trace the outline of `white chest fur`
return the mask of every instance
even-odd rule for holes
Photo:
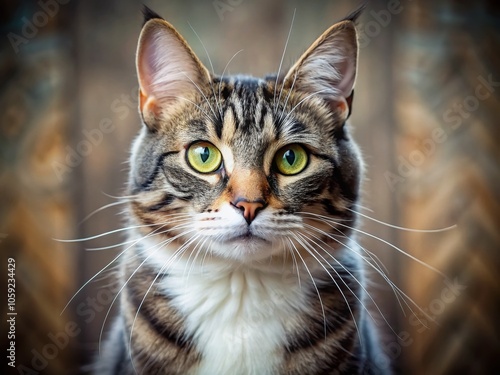
[[[177,265],[168,278],[162,286],[173,298],[174,305],[186,316],[188,332],[194,336],[198,350],[203,354],[203,359],[199,367],[189,375],[268,375],[276,373],[276,367],[279,363],[284,340],[283,322],[305,308],[306,285],[298,286],[296,275],[283,276],[277,273],[246,269],[214,269],[212,265],[203,267],[203,271],[186,269]]]

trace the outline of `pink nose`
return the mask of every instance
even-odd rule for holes
[[[251,202],[243,198],[238,198],[232,204],[243,212],[243,216],[249,225],[255,218],[257,214],[264,206],[264,202],[260,200],[255,201]]]

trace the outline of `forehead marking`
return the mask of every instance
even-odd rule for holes
[[[233,111],[232,107],[228,107],[224,114],[222,134],[221,140],[222,142],[223,143],[227,145],[231,144],[233,138],[236,131],[236,122],[235,115]]]

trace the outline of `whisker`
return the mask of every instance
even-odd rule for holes
[[[215,76],[214,68],[210,56],[206,47],[202,40],[191,24],[188,22],[189,26],[200,42],[205,52],[209,62],[213,76]],[[221,121],[222,119],[222,109],[218,100],[218,97],[216,96],[214,88],[212,82],[210,84],[214,98],[216,102],[216,106],[218,110]]]
[[[300,104],[312,97],[318,94],[327,91],[331,91],[327,89],[323,89],[310,94],[306,96],[295,105],[292,109],[286,116],[283,121],[286,121]]]
[[[436,233],[448,231],[457,228],[457,224],[453,225],[443,228],[435,229],[414,229],[395,225],[382,221],[361,213],[357,211],[346,208],[346,210],[350,211],[370,220],[386,226],[392,228],[401,230],[406,231],[421,233]]]
[[[371,209],[358,203],[355,203],[356,206],[366,211],[373,213],[374,211]]]
[[[202,96],[210,109],[214,117],[212,118],[208,116],[209,119],[217,119],[217,116],[211,104],[208,99],[204,93],[196,83],[190,78],[188,74],[187,74],[183,71],[178,71],[178,73],[184,75],[195,87]],[[176,97],[178,96],[176,96],[172,95],[167,97],[181,98],[182,97]],[[163,83],[160,81],[156,83],[158,84]],[[182,98],[182,99],[186,99],[184,98]]]
[[[292,251],[290,251],[290,253],[292,257],[292,265],[294,264],[296,269],[298,281],[299,287],[301,290],[302,288],[300,274],[298,262],[296,258],[295,253]],[[281,240],[283,244],[284,248],[285,243],[284,238],[281,238]]]
[[[100,247],[88,248],[84,249],[87,251],[99,251],[106,250],[119,247],[135,242],[137,240],[128,240],[126,241],[112,245],[104,246]]]
[[[126,248],[115,257],[106,265],[99,271],[95,274],[80,287],[74,294],[67,303],[63,309],[60,315],[62,315],[67,308],[78,294],[91,282],[124,254],[137,243],[148,237],[153,234],[156,230],[155,230],[143,237],[142,237],[132,244]],[[156,229],[158,230],[163,227],[159,227],[159,228]],[[163,226],[168,225],[166,224],[162,226],[165,227]]]
[[[216,241],[215,239],[211,238],[210,237],[210,242],[208,247],[204,254],[201,264],[201,270],[203,271],[204,266],[205,262],[206,259],[209,254],[212,255],[213,251],[213,246]]]
[[[298,73],[298,72],[299,71],[295,72],[293,81],[291,86],[289,90],[279,118],[278,122],[282,122],[281,121],[284,115],[288,101],[290,97],[294,87]],[[280,91],[280,96],[278,100],[280,100],[282,91]],[[283,88],[283,84],[281,89],[282,90]]]
[[[277,106],[276,97],[276,92],[278,84],[278,81],[284,59],[291,34],[293,26],[296,13],[296,9],[295,7],[293,14],[292,19],[287,37],[284,48],[282,56],[280,62],[278,70],[276,82],[274,90],[273,101],[274,107],[274,111],[276,111],[276,104]],[[280,91],[278,102],[280,101],[281,95],[284,85],[284,80],[283,80]]]
[[[224,68],[221,76],[219,81],[218,94],[219,104],[221,101],[220,97],[221,93],[221,87],[223,78],[227,68],[228,68],[229,65],[236,56],[244,50],[242,49],[238,51],[230,58],[230,59]]]
[[[407,306],[412,313],[416,315],[414,311],[408,303],[407,300],[413,305],[424,315],[429,319],[434,322],[436,321],[426,313],[414,301],[395,284],[394,284],[382,270],[374,265],[370,262],[364,257],[359,254],[356,250],[334,237],[333,235],[313,226],[309,226],[310,228],[315,230],[342,245],[349,250],[361,258],[367,264],[372,268],[386,281],[393,291],[404,314],[404,310],[401,304],[401,301]],[[353,240],[351,239],[353,241],[362,249],[365,250],[363,247]],[[325,220],[316,219],[316,220],[323,221]],[[400,300],[400,296],[404,297]],[[325,222],[325,224],[330,225],[330,224]],[[426,326],[425,323],[421,322]]]
[[[133,331],[141,308],[144,302],[152,288],[155,284],[157,279],[163,274],[164,270],[169,268],[172,265],[175,258],[187,250],[187,247],[183,246],[176,250],[173,254],[162,266],[146,291],[144,296],[139,305],[133,320],[131,327],[129,340],[128,347],[129,357],[135,372],[137,372],[133,363],[131,345],[133,335]]]
[[[340,262],[328,251],[315,241],[311,240],[318,248],[322,250],[331,258],[335,261],[338,266],[339,266],[346,272],[355,280],[365,293],[372,302],[382,318],[396,336],[399,336],[394,330],[387,320],[385,316],[376,302],[372,297],[361,281],[357,277],[352,274],[348,268],[347,268]],[[337,275],[343,282],[349,290],[356,298],[369,315],[371,317],[372,321],[376,323],[376,321],[362,301],[358,297],[351,289],[348,285],[333,267],[333,269],[337,274]],[[330,246],[320,238],[312,234],[309,234],[313,237],[327,246]],[[326,260],[323,256],[322,258],[326,263]],[[320,256],[318,252],[314,248],[314,250]],[[304,234],[301,235],[305,236]]]
[[[336,224],[350,229],[375,239],[391,247],[399,252],[404,255],[436,273],[445,278],[447,276],[436,268],[430,265],[410,254],[404,251],[395,245],[394,245],[388,241],[357,228],[348,226],[340,223]]]
[[[209,114],[202,108],[199,105],[192,101],[184,97],[179,96],[175,95],[168,95],[164,97],[167,98],[169,98],[182,100],[186,101],[191,104],[199,110],[209,122],[213,121],[213,117]],[[138,197],[140,196],[139,194],[134,197]],[[135,196],[130,196],[133,197]]]
[[[294,233],[294,236],[296,239],[303,247],[318,263],[325,271],[332,280],[343,298],[353,319],[353,322],[357,331],[360,342],[362,342],[362,336],[359,329],[357,322],[351,307],[347,298],[335,279],[324,265],[314,254],[311,250],[316,251],[313,247],[303,241],[298,237],[299,233]],[[326,317],[325,320],[325,341],[327,336],[326,327]],[[332,268],[336,273],[342,281],[342,278],[338,274],[336,270]],[[348,287],[349,290],[357,297],[353,291]],[[346,286],[348,285],[343,281]],[[322,257],[325,262],[326,260]]]
[[[120,243],[107,246],[98,247],[92,248],[88,248],[85,250],[90,251],[98,251],[110,249],[122,246],[122,245],[126,245],[130,243],[134,243],[137,239],[132,239],[134,240],[128,240]],[[182,215],[186,217],[184,218],[183,218],[175,220],[171,220],[167,223],[170,224],[177,223],[181,223],[185,222],[186,223],[190,222],[191,215],[187,214],[172,214],[172,216],[177,215]],[[166,231],[158,232],[154,234],[154,236],[166,233],[170,230]],[[172,228],[174,230],[179,229],[177,226]]]
[[[358,244],[359,247],[363,249],[363,250],[368,256],[375,264],[376,266],[380,267],[382,272],[382,267],[387,273],[388,271],[386,267],[385,267],[383,263],[377,255],[370,251],[369,251]],[[347,246],[336,238],[331,237],[333,234],[326,232],[308,224],[303,223],[310,228],[318,231],[322,234],[327,236],[342,245]],[[329,226],[340,234],[340,237],[344,238],[348,240],[353,240],[339,229],[333,226],[329,223],[325,222],[325,224]],[[321,222],[324,220],[322,219],[311,219],[313,220],[317,220]],[[358,255],[362,257],[361,253]],[[307,214],[306,212],[303,213]],[[337,235],[334,236],[337,237]]]
[[[146,235],[138,239],[126,248],[115,257],[106,265],[88,280],[77,290],[64,307],[60,315],[62,315],[67,308],[76,297],[88,284],[94,280],[103,272],[107,269],[124,254],[131,248],[143,240],[153,236],[157,234],[161,234],[166,232],[161,232],[161,229],[165,227],[169,223],[165,223]],[[175,229],[176,227],[172,228]],[[160,233],[157,232],[160,231]]]
[[[325,341],[326,339],[327,333],[326,320],[326,316],[323,302],[316,283],[305,261],[291,239],[287,237],[287,238],[292,246],[293,249],[301,260],[312,282],[314,288],[318,296],[318,300],[319,300],[322,312],[323,319],[324,325],[324,329]],[[290,232],[291,235],[294,236],[294,232]]]
[[[123,204],[129,203],[129,201],[128,200],[124,200],[122,201],[114,202],[106,205],[100,208],[95,210],[91,213],[88,215],[77,224],[77,226],[79,226],[96,214],[108,208]]]
[[[341,226],[360,233],[377,240],[391,247],[399,252],[404,255],[413,260],[443,277],[446,278],[446,275],[434,267],[426,263],[389,242],[379,237],[357,228],[350,226],[337,222],[330,218],[325,216],[313,213],[304,212],[303,214],[311,215],[309,216],[313,217],[317,217],[322,218],[324,223],[335,229],[334,225]]]
[[[143,264],[149,260],[153,255],[165,245],[167,245],[172,242],[178,237],[183,236],[195,230],[193,230],[183,233],[163,241],[156,245],[149,248],[147,250],[149,253],[151,249],[158,248],[154,252],[150,253],[136,268],[131,274],[116,294],[111,302],[109,307],[105,315],[101,328],[99,336],[98,347],[98,351],[100,355],[101,352],[101,345],[103,333],[106,321],[115,302],[118,297],[123,290],[127,285],[128,283],[139,270]]]
[[[189,282],[189,278],[193,267],[199,254],[203,251],[203,248],[208,239],[206,236],[202,243],[198,242],[192,252],[196,252],[195,256],[192,261],[186,278],[186,284],[190,283]],[[191,257],[192,253],[188,256],[188,261],[186,262],[186,266],[189,262],[189,258]],[[197,240],[202,236],[197,236],[196,239]]]
[[[100,234],[84,238],[67,240],[57,239],[52,239],[55,241],[66,243],[71,243],[88,241],[99,238],[109,235],[126,231],[133,229],[141,228],[150,227],[157,225],[158,224],[145,224],[143,225],[139,225],[121,228],[120,228]]]

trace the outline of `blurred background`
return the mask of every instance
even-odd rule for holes
[[[401,230],[366,218],[359,239],[364,247],[380,257],[389,277],[427,316],[400,303],[388,284],[371,271],[371,291],[389,324],[380,317],[376,318],[383,337],[381,345],[398,374],[498,374],[500,351],[499,331],[500,307],[499,152],[500,84],[500,7],[493,1],[462,2],[449,0],[370,0],[360,20],[360,59],[351,126],[360,145],[367,165],[362,213],[393,225],[418,229],[456,228],[435,233]],[[0,175],[1,333],[3,374],[78,374],[97,352],[100,332],[109,329],[114,308],[105,322],[105,316],[117,291],[107,271],[85,284],[119,253],[119,248],[91,250],[121,243],[125,238],[123,231],[72,244],[55,240],[93,237],[122,227],[120,196],[124,192],[130,143],[140,127],[137,111],[137,89],[134,56],[142,21],[142,2],[54,0],[26,1],[11,0],[0,3],[1,38],[0,67]],[[295,18],[283,64],[288,67],[328,27],[357,7],[357,1],[267,1],[263,0],[167,1],[144,2],[176,26],[206,65],[210,67],[202,42],[208,51],[216,73],[220,74],[231,59],[227,72],[261,75],[277,71],[295,9]],[[16,294],[15,307],[15,368],[8,367],[9,337],[7,286],[9,257],[15,261]],[[440,271],[434,272],[411,257],[417,258]],[[409,254],[410,258],[386,243],[393,244]]]

